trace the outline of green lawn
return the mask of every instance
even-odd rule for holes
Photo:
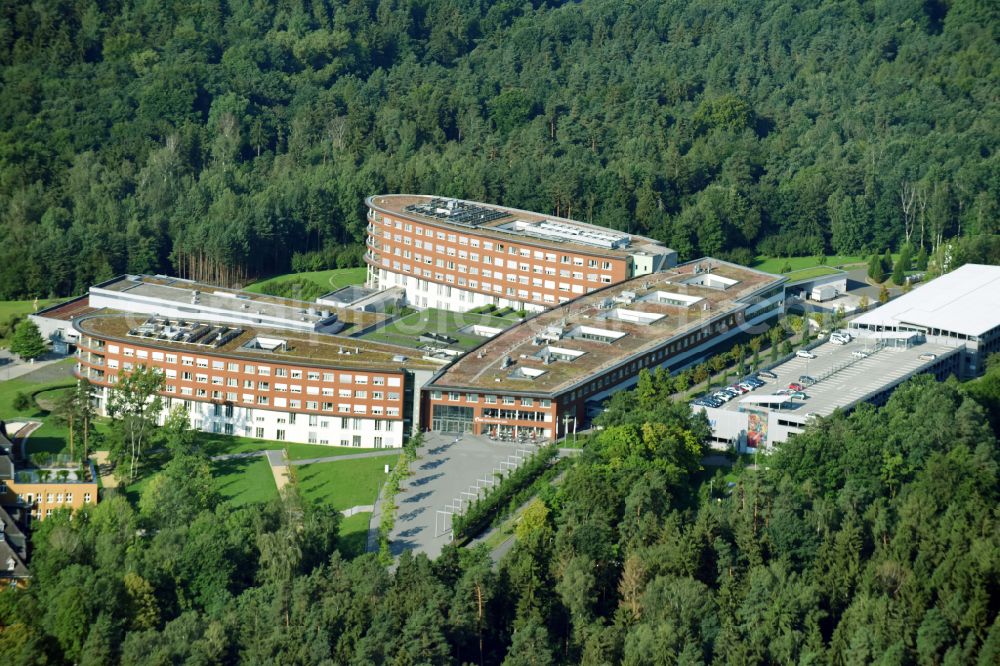
[[[377,496],[379,484],[387,478],[383,468],[387,463],[391,469],[398,459],[399,453],[377,457],[297,466],[295,470],[302,496],[311,500],[331,505],[341,511],[353,506],[373,504]]]
[[[380,341],[415,348],[427,343],[419,342],[418,338],[421,333],[427,332],[450,336],[459,341],[453,345],[464,349],[471,349],[486,340],[482,337],[458,332],[461,328],[476,324],[505,329],[517,322],[518,318],[513,312],[501,317],[483,314],[461,313],[435,309],[427,309],[398,319],[379,329],[362,336],[365,340]]]
[[[839,270],[828,266],[818,266],[792,271],[785,274],[790,281],[795,281],[809,279],[826,275],[837,273]]]
[[[769,257],[762,255],[757,257],[752,267],[766,272],[779,273],[788,265],[794,271],[820,266],[819,256],[789,257]],[[868,258],[863,256],[839,255],[826,256],[825,266],[836,267],[867,262]]]
[[[345,286],[362,284],[366,281],[367,271],[366,267],[358,267],[356,268],[334,269],[322,271],[293,273],[277,276],[246,286],[245,290],[254,293],[266,294],[271,293],[268,289],[273,283],[295,281],[305,283],[311,283],[321,289],[320,294],[335,290]],[[288,295],[283,293],[278,295]]]
[[[58,387],[72,387],[75,383],[75,379],[71,377],[65,377],[39,382],[21,377],[3,381],[3,371],[0,367],[0,418],[7,420],[13,420],[19,417],[24,418],[40,418],[48,414],[33,403],[27,410],[17,410],[12,406],[17,393],[25,393],[30,395]],[[68,359],[60,363],[71,365],[76,362],[72,359]]]
[[[372,514],[368,512],[363,512],[350,517],[341,518],[340,531],[338,543],[338,548],[344,557],[351,558],[361,555],[366,550],[369,522]]]
[[[235,505],[241,505],[253,503],[265,503],[277,498],[278,494],[272,472],[265,457],[257,457],[232,460],[216,461],[211,463],[213,476],[216,481],[217,488],[223,499]]]
[[[11,318],[15,316],[23,316],[31,313],[35,311],[33,300],[23,300],[19,301],[0,301],[0,323],[6,322]],[[59,301],[63,299],[39,299],[38,306],[39,310]],[[0,337],[0,347],[7,347],[9,342],[6,338]]]

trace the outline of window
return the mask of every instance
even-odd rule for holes
[[[259,438],[263,438],[264,436],[264,428],[262,427],[256,427],[255,431],[256,433],[256,437]]]
[[[276,440],[280,441],[284,441],[285,439],[285,430],[280,429],[276,431]]]
[[[91,493],[85,493],[84,496],[84,503],[87,504],[91,503]]]

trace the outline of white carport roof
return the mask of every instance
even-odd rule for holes
[[[1000,266],[967,264],[930,282],[870,312],[864,314],[852,321],[852,326],[879,327],[894,327],[905,324],[931,329],[935,328],[970,336],[980,336],[1000,325]]]

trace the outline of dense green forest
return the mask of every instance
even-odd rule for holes
[[[74,515],[55,514],[34,531],[33,580],[28,590],[0,592],[0,662],[8,666],[48,663],[109,664],[509,664],[762,664],[766,663],[995,665],[1000,659],[1000,447],[989,425],[1000,404],[1000,363],[992,363],[986,377],[966,385],[920,377],[900,388],[880,411],[868,406],[819,421],[753,468],[737,468],[731,478],[698,469],[709,427],[704,417],[654,392],[619,392],[602,418],[605,429],[589,441],[561,484],[545,490],[520,523],[514,548],[495,567],[484,547],[464,551],[449,546],[436,561],[404,554],[391,573],[374,553],[346,561],[336,550],[338,514],[288,495],[279,503],[234,508],[214,496],[208,467],[198,450],[170,443],[173,458],[134,506],[120,495]]]
[[[984,0],[743,0],[739,2],[587,0],[579,3],[454,0],[38,0],[0,3],[0,298],[67,295],[121,271],[163,271],[232,284],[301,266],[318,269],[357,261],[357,252],[339,253],[363,239],[363,197],[383,191],[434,192],[546,211],[661,238],[687,258],[706,252],[746,260],[754,250],[773,255],[882,251],[906,241],[933,247],[943,239],[998,231],[1000,108],[1000,7]]]

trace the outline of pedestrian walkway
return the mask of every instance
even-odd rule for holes
[[[398,507],[394,527],[390,536],[390,552],[397,556],[405,550],[421,551],[433,559],[451,539],[450,530],[442,534],[450,525],[451,514],[443,512],[458,498],[466,498],[470,486],[483,479],[493,481],[495,476],[520,447],[527,449],[534,446],[494,442],[483,436],[464,434],[428,432],[424,437],[424,444],[418,451],[417,459],[410,465],[410,475],[403,483],[402,489],[394,498]]]
[[[341,461],[391,456],[397,456],[401,453],[402,449],[380,449],[380,450],[362,453],[341,455],[337,456],[322,457],[289,461],[289,465],[298,466],[318,463],[337,462]]]
[[[70,357],[49,352],[40,359],[33,361],[24,361],[18,358],[7,349],[0,349],[0,381],[19,378],[56,364]],[[65,369],[54,373],[55,377],[71,375],[71,366],[66,364]],[[38,377],[31,378],[40,381],[49,377]]]
[[[264,452],[266,456],[274,478],[277,489],[280,494],[284,487],[291,482],[291,477],[289,468],[284,457],[283,451],[277,450],[268,450]]]

